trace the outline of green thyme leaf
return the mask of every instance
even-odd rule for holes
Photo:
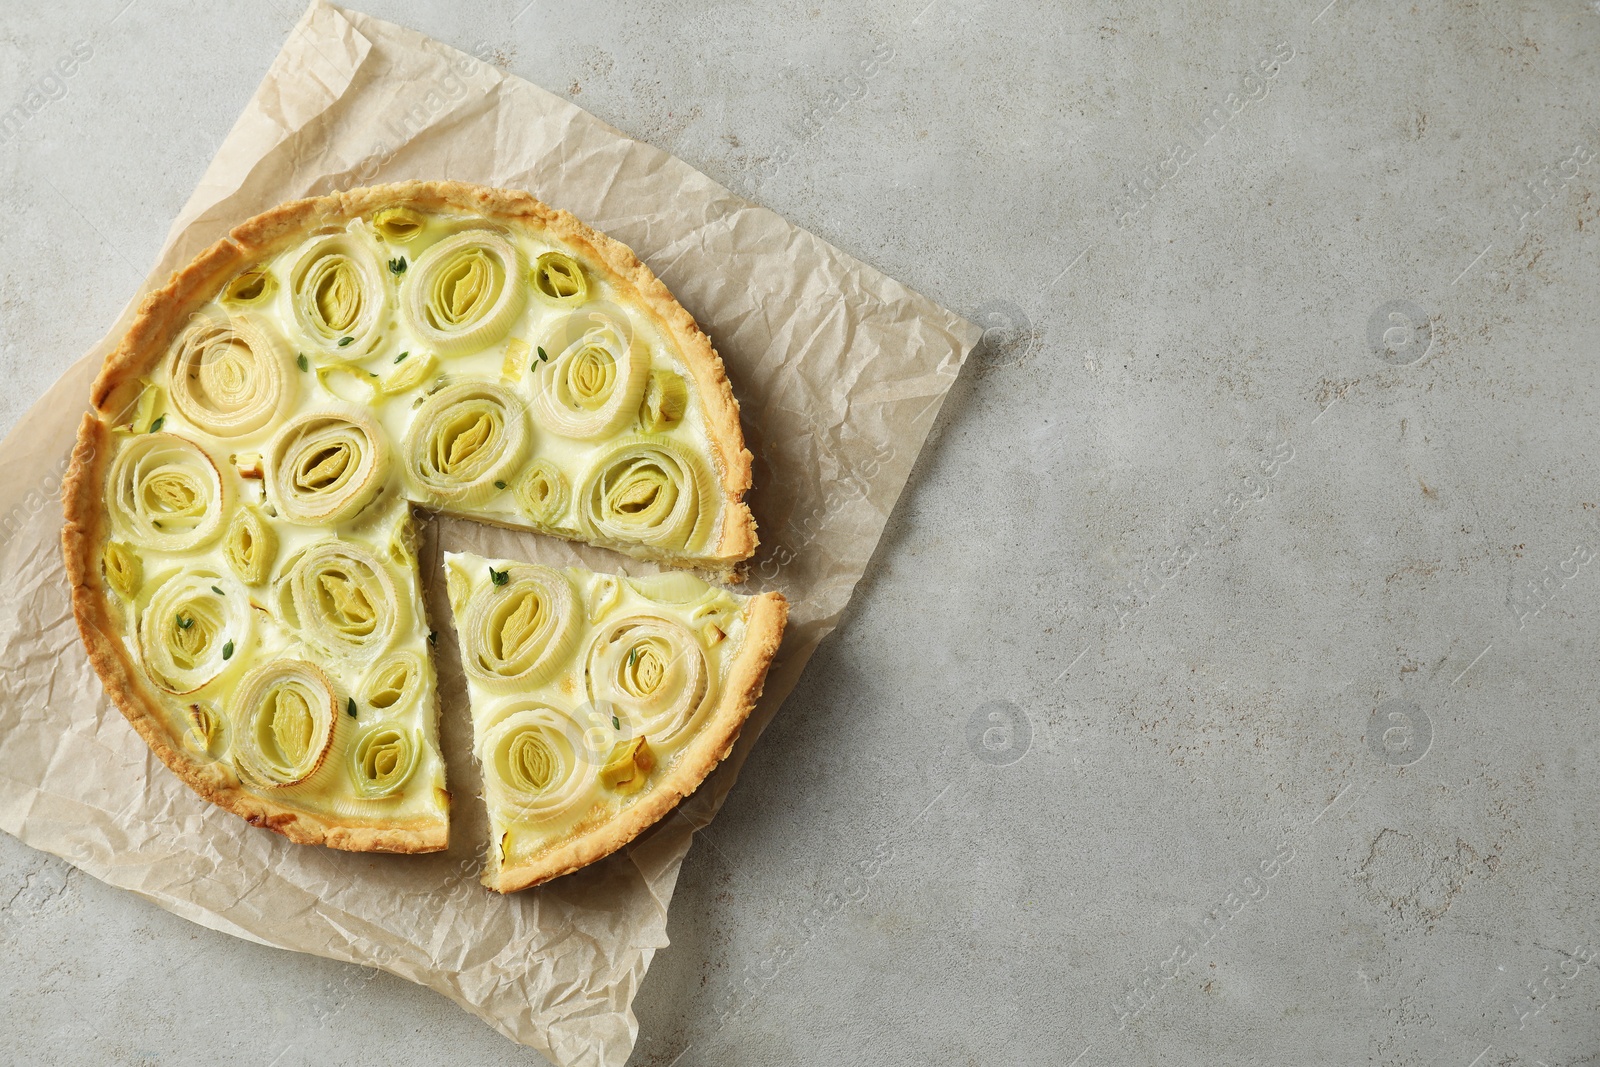
[[[409,356],[409,351],[404,351],[395,358],[393,362],[397,364],[405,360]]]
[[[308,359],[304,353],[299,353],[297,356],[296,362],[299,369],[303,372],[309,369]]]
[[[154,419],[150,426],[149,432],[154,433],[158,432],[164,424],[165,418],[164,414]]]
[[[613,714],[612,718],[612,722],[615,729],[620,730],[620,722],[617,716]]]
[[[346,347],[354,341],[354,336],[345,336],[338,339],[337,346],[341,348]]]
[[[407,261],[403,255],[397,259],[388,261],[388,267],[391,273],[398,275],[404,273],[407,268]]]
[[[353,697],[349,697],[347,702],[346,711],[347,715],[353,718],[357,717],[357,704]]]
[[[224,596],[225,594],[223,590],[219,587],[215,585],[211,586],[211,590],[220,596]]]
[[[187,630],[193,626],[194,620],[181,614],[176,615],[176,624],[180,630]]]
[[[494,484],[497,489],[503,490],[507,487],[507,483],[502,480],[496,480]]]
[[[224,661],[229,660],[233,654],[235,649],[234,641],[230,640],[225,643],[222,652],[222,657]]]
[[[489,573],[492,583],[497,587],[507,585],[509,578],[508,571],[497,571],[490,566]]]

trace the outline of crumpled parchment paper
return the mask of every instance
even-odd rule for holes
[[[610,859],[538,889],[502,898],[477,884],[484,820],[438,556],[443,547],[640,573],[651,568],[610,553],[453,520],[430,523],[422,564],[439,645],[445,747],[456,808],[450,851],[426,857],[356,855],[295,845],[204,803],[158,762],[106,697],[83,652],[70,611],[60,550],[60,481],[93,375],[144,293],[11,431],[0,477],[0,829],[195,922],[258,942],[377,967],[430,987],[559,1064],[623,1065],[638,1033],[630,1004],[655,950],[666,945],[666,911],[694,829],[713,817],[751,746],[847,603],[948,390],[979,329],[651,146],[632,140],[555,95],[415,32],[318,2],[305,13],[171,230],[145,292],[243,219],[283,201],[340,188],[413,178],[450,178],[526,189],[632,246],[706,329],[728,366],[756,463],[752,502],[763,542],[746,589],[781,589],[792,602],[789,632],[759,705],[732,756],[678,812]]]

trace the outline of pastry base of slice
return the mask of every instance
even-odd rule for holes
[[[492,837],[482,882],[503,894],[537,885],[610,855],[665,816],[728,755],[760,694],[786,624],[788,604],[780,593],[741,597],[678,572],[637,579],[446,553],[446,570],[470,701]]]

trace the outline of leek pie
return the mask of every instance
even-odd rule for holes
[[[431,852],[447,845],[449,800],[438,742],[437,686],[415,552],[412,506],[579,541],[736,582],[757,541],[747,505],[751,461],[722,363],[692,318],[627,248],[523,193],[452,183],[411,182],[292,202],[243,223],[149,297],[96,380],[64,489],[64,548],[76,621],[105,688],[160,759],[208,800],[295,841],[361,851]],[[675,571],[685,584],[649,584],[514,565],[515,584],[489,608],[484,641],[463,640],[472,687],[519,703],[509,742],[527,769],[543,758],[518,731],[529,714],[579,716],[597,703],[583,672],[617,667],[610,651],[591,663],[600,587],[644,625],[662,650],[701,650],[667,668],[674,685],[692,660],[699,701],[658,715],[652,705],[603,696],[658,760],[630,790],[603,757],[587,793],[560,782],[541,800],[538,773],[489,778],[492,794],[512,782],[524,814],[559,808],[569,848],[540,852],[526,820],[506,822],[489,882],[503,889],[540,880],[613,850],[693,788],[724,753],[756,698],[783,625],[782,599],[739,599]]]
[[[504,893],[537,884],[607,855],[665,814],[727,754],[757,693],[784,626],[787,608],[779,593],[740,597],[682,572],[630,578],[447,553],[447,583],[467,684],[491,833],[484,883]]]

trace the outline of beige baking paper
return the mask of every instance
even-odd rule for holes
[[[441,177],[525,189],[632,246],[704,326],[727,364],[756,461],[753,505],[763,542],[748,587],[781,590],[792,600],[789,632],[760,704],[730,759],[683,808],[619,855],[536,890],[501,898],[477,884],[484,820],[438,557],[441,548],[639,572],[650,568],[607,553],[458,521],[432,523],[422,565],[436,629],[451,790],[457,798],[450,852],[420,857],[357,855],[297,846],[204,803],[159,763],[107,699],[88,665],[71,617],[59,549],[61,477],[94,371],[131,318],[131,309],[12,430],[0,483],[0,829],[197,923],[263,943],[380,968],[440,991],[512,1038],[563,1064],[623,1065],[638,1033],[630,1003],[656,949],[666,946],[666,910],[695,826],[710,821],[750,748],[818,643],[836,623],[865,567],[942,401],[979,333],[975,327],[651,146],[631,140],[570,103],[462,53],[396,26],[319,3],[307,10],[172,229],[145,287],[150,290],[237,222],[283,201],[369,183]]]

